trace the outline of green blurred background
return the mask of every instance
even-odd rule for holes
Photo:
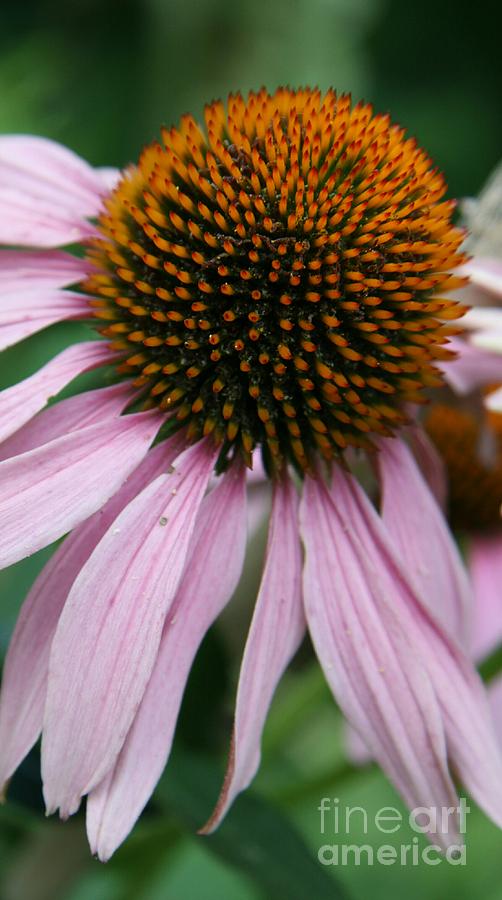
[[[198,114],[205,102],[234,90],[281,84],[332,86],[373,102],[379,111],[388,111],[423,143],[447,177],[452,197],[476,193],[502,153],[500,34],[502,23],[501,3],[479,0],[475,5],[431,0],[411,4],[400,0],[66,0],[2,0],[0,7],[0,132],[34,132],[62,141],[97,165],[123,165],[136,157],[142,145],[157,136],[160,123],[172,124],[185,110]],[[344,761],[341,722],[308,647],[304,648],[276,697],[266,732],[262,768],[253,790],[237,804],[215,839],[194,836],[208,814],[218,790],[229,735],[235,680],[256,580],[256,565],[250,564],[232,609],[205,641],[190,682],[170,770],[129,841],[105,867],[88,857],[82,814],[67,824],[44,820],[35,750],[10,785],[9,803],[0,810],[0,900],[242,900],[341,897],[409,898],[502,900],[501,834],[475,810],[469,817],[467,866],[365,867],[322,868],[316,861],[317,850],[328,838],[321,835],[317,808],[323,796],[340,798],[341,805],[364,805],[371,818],[382,805],[402,806],[391,788],[372,766],[356,773]],[[79,338],[78,326],[56,327],[1,356],[0,377],[4,386],[29,373],[68,341]],[[45,551],[1,574],[0,651],[4,653],[20,601],[49,552]],[[350,841],[378,845],[383,840],[373,827],[367,836],[353,830]],[[414,834],[405,829],[396,840],[410,842]]]

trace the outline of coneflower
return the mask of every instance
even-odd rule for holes
[[[222,796],[206,830],[215,827],[237,793],[250,783],[259,763],[261,733],[274,689],[308,629],[335,699],[410,807],[456,807],[450,761],[472,795],[500,825],[502,821],[502,765],[483,690],[473,666],[455,639],[470,601],[468,581],[450,533],[405,439],[408,432],[420,443],[412,411],[439,384],[451,352],[445,345],[462,308],[445,294],[466,283],[451,271],[464,261],[443,178],[412,139],[386,117],[333,92],[279,89],[213,103],[205,109],[205,127],[188,115],[121,174],[93,170],[70,152],[44,139],[14,136],[0,139],[0,238],[14,249],[2,251],[0,337],[6,346],[61,318],[89,318],[105,338],[70,346],[34,375],[0,394],[1,564],[9,565],[68,533],[25,601],[6,661],[0,716],[0,782],[7,780],[41,733],[44,792],[48,811],[71,815],[85,794],[91,849],[105,860],[123,840],[147,801],[168,758],[186,679],[200,641],[233,592],[240,576],[246,543],[246,471],[260,455],[273,493],[266,561],[240,673],[231,756]],[[81,372],[102,366],[116,367],[114,384],[42,407]],[[349,468],[353,459],[375,463],[381,486],[383,518]],[[452,818],[448,832],[435,835],[443,847],[458,841]],[[52,248],[80,245],[83,255]]]

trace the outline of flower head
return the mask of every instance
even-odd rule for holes
[[[464,310],[444,294],[465,282],[450,271],[463,260],[443,180],[422,150],[385,116],[334,92],[277,90],[207,106],[205,130],[187,116],[125,172],[95,171],[68,151],[40,138],[0,137],[0,240],[15,248],[0,251],[0,339],[5,347],[62,318],[90,318],[108,338],[72,345],[31,377],[0,394],[0,565],[9,565],[68,533],[25,600],[7,657],[0,706],[0,783],[8,779],[41,732],[44,793],[48,810],[70,816],[86,794],[90,845],[103,859],[111,855],[140,815],[168,758],[186,679],[202,637],[230,598],[240,577],[246,542],[246,497],[263,488],[246,471],[261,452],[273,493],[265,565],[239,677],[232,750],[222,795],[207,828],[213,828],[259,767],[261,733],[276,685],[308,628],[317,654],[340,707],[410,806],[457,806],[449,760],[480,804],[501,823],[502,766],[482,687],[460,643],[470,599],[470,585],[443,515],[423,475],[430,448],[412,413],[428,389],[443,382],[436,363],[448,369],[450,322]],[[46,405],[82,371],[112,365],[116,378],[107,386]],[[382,502],[375,504],[349,469],[355,447],[360,465],[376,464]],[[457,840],[454,822],[438,839],[445,847]],[[53,249],[78,243],[83,253]]]
[[[85,290],[101,299],[92,302],[96,315],[111,322],[103,331],[118,351],[129,354],[122,368],[149,394],[150,402],[165,410],[176,409],[176,420],[187,424],[191,439],[211,433],[222,447],[221,459],[241,453],[247,461],[256,445],[264,449],[267,462],[275,468],[283,458],[305,470],[318,453],[330,460],[348,445],[367,446],[367,433],[391,434],[404,421],[403,404],[420,400],[423,389],[440,381],[433,362],[449,355],[443,346],[448,331],[443,323],[462,314],[462,308],[442,294],[463,282],[450,272],[462,259],[458,250],[464,234],[451,224],[452,203],[444,201],[445,183],[424,152],[385,116],[374,115],[370,105],[352,105],[349,96],[282,89],[271,95],[264,90],[244,100],[239,94],[205,108],[205,131],[188,115],[178,129],[163,129],[162,142],[148,146],[118,184],[99,220],[100,238],[88,255],[98,270],[87,282]]]

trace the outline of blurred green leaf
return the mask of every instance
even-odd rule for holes
[[[303,778],[294,785],[274,791],[271,795],[289,805],[295,805],[310,799],[315,801],[319,798],[336,794],[342,784],[361,775],[362,771],[370,766],[357,766],[345,761],[336,768],[332,767],[327,771],[321,773],[310,779]]]
[[[255,795],[248,793],[238,799],[222,825],[214,834],[200,839],[217,856],[249,876],[264,893],[265,898],[279,897],[291,900],[303,900],[308,895],[320,900],[336,900],[347,896],[344,890],[316,861],[299,833],[282,813]],[[170,764],[167,775],[161,780],[156,795],[157,801],[189,827],[195,830],[201,827],[210,814],[221,785],[221,776],[216,766],[206,759],[192,757],[185,753],[182,758],[177,757]]]
[[[226,897],[235,900],[261,900],[261,893],[247,879],[213,854],[205,847],[204,842],[196,840],[191,836],[186,838],[177,848],[175,853],[163,858],[152,876],[148,885],[141,894],[131,893],[131,900],[192,900],[221,900]],[[101,900],[101,896],[98,892],[91,899],[95,900],[96,895]],[[117,900],[126,900],[122,893]]]
[[[321,701],[328,696],[330,705],[334,705],[320,666],[316,660],[313,665],[302,671],[301,676],[295,675],[286,676],[274,703],[270,716],[268,717],[263,746],[264,752],[269,752],[284,744],[286,738],[297,729],[304,726],[306,716],[318,707]]]
[[[498,675],[502,673],[502,644],[499,644],[495,650],[478,666],[479,672],[484,682],[488,683],[495,679]]]
[[[0,826],[17,830],[24,832],[29,831],[38,831],[42,829],[44,824],[44,820],[25,807],[13,802],[9,798],[9,801],[0,803]]]

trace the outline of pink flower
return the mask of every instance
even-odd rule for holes
[[[468,556],[469,569],[472,581],[475,601],[472,635],[472,652],[475,659],[482,660],[502,644],[502,602],[500,594],[500,588],[502,573],[502,527],[492,534],[474,533],[470,536]],[[490,685],[489,698],[500,746],[502,746],[502,676],[498,675]]]
[[[464,283],[450,271],[461,262],[462,233],[451,224],[444,183],[424,153],[385,117],[334,92],[278,90],[207,106],[205,131],[189,116],[143,152],[139,163],[122,174],[97,171],[49,140],[18,136],[0,139],[0,240],[14,248],[2,251],[0,332],[5,347],[60,319],[79,317],[94,320],[108,340],[72,345],[34,375],[0,395],[1,563],[6,566],[67,535],[25,600],[6,660],[0,711],[0,783],[7,780],[42,732],[42,771],[47,809],[68,817],[87,794],[88,837],[93,851],[106,860],[125,838],[151,794],[168,758],[188,672],[203,636],[232,596],[242,571],[247,529],[246,495],[261,489],[246,472],[260,451],[273,494],[265,566],[240,672],[231,754],[223,792],[206,830],[216,827],[236,795],[250,783],[259,765],[261,733],[279,679],[308,629],[336,701],[410,807],[458,805],[450,764],[485,811],[502,825],[502,764],[482,685],[459,640],[471,596],[466,574],[437,502],[408,446],[408,435],[427,457],[428,445],[405,411],[442,380],[436,363],[452,356],[444,344],[460,309],[443,295]],[[102,366],[115,367],[109,386],[47,404],[81,372]],[[375,461],[383,501],[381,515],[348,467]],[[448,831],[433,836],[445,847],[459,840],[453,820]],[[53,248],[79,244],[85,256]]]
[[[466,644],[475,661],[481,661],[498,647],[502,640],[502,599],[500,591],[502,571],[502,414],[483,411],[479,397],[477,414],[473,395],[466,408],[449,408],[443,405],[432,406],[425,420],[425,426],[440,455],[445,479],[445,502],[451,526],[460,537],[466,549],[466,556],[473,590],[474,602],[470,615]],[[489,697],[500,742],[502,747],[502,680],[499,676],[490,686]]]
[[[472,256],[462,269],[470,280],[469,286],[464,289],[464,300],[472,306],[462,321],[465,331],[462,351],[463,361],[453,363],[452,370],[458,386],[465,389],[465,384],[472,388],[474,381],[478,387],[491,383],[502,382],[502,368],[499,355],[502,351],[502,219],[500,211],[502,207],[502,169],[500,165],[491,176],[478,197],[464,200],[462,206],[463,217],[469,231],[465,246]],[[486,400],[488,408],[502,411],[502,389],[490,393]]]

